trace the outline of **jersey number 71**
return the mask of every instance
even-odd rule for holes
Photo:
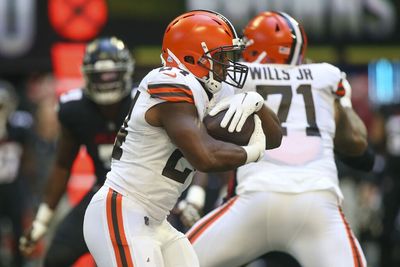
[[[256,91],[266,99],[268,98],[268,95],[274,94],[278,94],[282,95],[281,101],[278,110],[277,115],[281,123],[286,122],[293,97],[292,88],[290,85],[279,85],[275,86],[269,85],[256,85]],[[315,107],[312,95],[311,85],[307,84],[302,84],[297,87],[296,92],[298,94],[302,94],[305,106],[307,122],[309,126],[305,128],[307,136],[321,136],[319,129],[317,125],[316,120]],[[286,127],[282,127],[283,134],[287,136],[287,131]]]

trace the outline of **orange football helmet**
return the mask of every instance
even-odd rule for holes
[[[236,87],[242,88],[247,76],[248,68],[242,64],[236,62],[239,58],[244,46],[242,39],[238,38],[235,30],[230,21],[217,12],[205,10],[194,10],[179,16],[172,21],[167,27],[163,38],[162,51],[161,57],[164,65],[167,66],[177,67],[189,71],[205,84],[205,86],[210,92],[214,93],[220,90],[223,81]]]
[[[242,53],[243,59],[248,62],[271,63],[297,65],[302,63],[307,47],[307,38],[304,30],[300,24],[293,18],[287,14],[282,12],[262,12],[256,16],[248,23],[243,32],[246,45],[246,49]]]

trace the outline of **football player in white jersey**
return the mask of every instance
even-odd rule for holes
[[[229,83],[241,89],[245,81],[248,69],[243,65],[235,62],[229,55],[242,51],[244,46],[230,22],[223,16],[215,12],[203,10],[195,10],[179,16],[168,25],[163,38],[162,55],[164,66],[150,71],[141,81],[132,106],[119,132],[114,145],[111,167],[104,185],[92,199],[86,211],[84,222],[84,235],[86,243],[98,266],[103,267],[117,266],[154,267],[182,266],[193,267],[199,266],[196,254],[185,235],[174,228],[165,220],[180,195],[190,184],[194,170],[209,171],[223,171],[236,168],[247,163],[256,161],[262,158],[266,147],[276,147],[280,145],[282,136],[280,124],[275,114],[264,105],[262,97],[258,93],[237,95],[243,100],[241,108],[252,113],[256,112],[261,116],[268,114],[263,122],[256,116],[256,125],[248,146],[240,146],[216,140],[209,136],[202,122],[203,118],[219,99],[234,92],[224,82],[229,77]]]
[[[188,231],[187,236],[194,247],[202,267],[213,267],[240,266],[268,252],[279,251],[292,255],[304,267],[366,267],[366,261],[357,239],[352,232],[341,208],[343,198],[338,181],[338,175],[334,159],[334,150],[349,156],[360,156],[366,151],[367,145],[366,127],[352,108],[350,97],[350,86],[339,69],[327,63],[315,64],[302,64],[307,44],[305,32],[295,19],[285,13],[275,12],[263,12],[252,19],[244,29],[244,40],[247,46],[242,55],[249,68],[249,75],[243,89],[247,91],[255,91],[263,95],[266,104],[278,114],[284,135],[282,145],[278,148],[266,151],[261,161],[239,167],[236,174],[237,183],[236,194],[223,205],[205,216]],[[214,114],[226,106],[219,103],[209,114]],[[229,129],[234,130],[236,125],[229,124]]]

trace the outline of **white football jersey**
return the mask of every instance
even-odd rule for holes
[[[140,84],[131,109],[116,138],[111,165],[111,170],[108,174],[105,184],[127,197],[131,196],[140,201],[148,209],[149,215],[158,220],[163,220],[174,206],[178,198],[191,182],[194,170],[190,163],[185,159],[180,151],[169,138],[164,128],[151,126],[145,119],[145,114],[151,107],[166,101],[191,103],[196,106],[200,122],[218,98],[216,95],[210,102],[204,88],[192,74],[177,68],[163,67],[152,70]],[[233,94],[233,89],[224,85],[219,95],[223,96]]]
[[[334,161],[333,142],[335,130],[334,100],[336,96],[332,93],[341,85],[341,70],[327,63],[315,64],[306,64],[298,66],[248,63],[249,73],[243,91],[256,91],[264,97],[266,105],[274,111],[280,119],[284,136],[280,147],[272,150],[267,150],[262,161],[245,165],[239,168],[237,173],[238,181],[237,194],[247,191],[271,191],[295,193],[318,190],[333,190],[342,200],[342,194],[338,185],[337,169]]]

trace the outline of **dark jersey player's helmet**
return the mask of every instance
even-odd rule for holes
[[[119,101],[131,91],[132,85],[132,76],[134,69],[134,60],[132,59],[128,49],[122,41],[115,37],[110,37],[108,38],[99,38],[89,43],[86,47],[84,56],[82,69],[85,82],[84,92],[97,104],[106,105],[115,103]]]

